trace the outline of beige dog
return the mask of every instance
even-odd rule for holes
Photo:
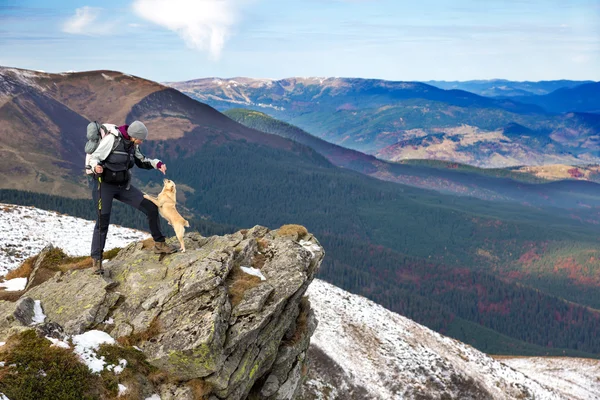
[[[174,182],[168,179],[163,179],[164,187],[156,198],[145,193],[143,197],[153,202],[158,207],[160,215],[167,220],[169,224],[173,226],[176,236],[179,241],[181,246],[180,250],[185,253],[185,247],[183,238],[185,230],[185,227],[189,227],[189,222],[182,217],[176,210],[176,186]]]

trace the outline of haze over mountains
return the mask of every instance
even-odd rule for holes
[[[599,275],[600,259],[597,248],[599,211],[593,192],[581,198],[592,201],[579,209],[564,205],[561,209],[446,195],[376,179],[333,165],[327,156],[305,145],[241,125],[207,105],[157,83],[113,71],[96,71],[73,74],[48,74],[2,68],[0,112],[2,167],[0,198],[3,202],[40,205],[78,216],[93,218],[83,172],[84,131],[88,120],[119,123],[144,120],[151,132],[142,149],[150,156],[158,156],[169,165],[168,176],[178,184],[179,204],[195,228],[206,234],[259,224],[276,227],[290,222],[306,225],[328,249],[320,277],[345,289],[366,296],[388,308],[488,352],[520,354],[562,354],[596,356],[600,353]],[[478,104],[479,96],[461,93],[455,100],[457,109],[494,110],[512,115],[528,115],[539,108],[501,100],[485,100],[485,108]],[[155,172],[136,173],[136,184],[151,192],[157,192],[160,176]],[[415,87],[434,94],[442,102],[455,95],[420,84],[405,86],[410,93]],[[116,217],[123,225],[142,227],[145,222],[126,214]],[[385,102],[391,97],[385,89],[377,101]],[[587,152],[585,146],[578,147],[578,157]],[[293,103],[302,111],[312,106]]]
[[[461,90],[444,90],[424,83],[342,78],[293,78],[278,80],[239,78],[229,79],[208,78],[169,84],[179,90],[222,111],[242,107],[261,111],[299,127],[327,141],[392,161],[407,159],[433,159],[457,162],[483,167],[504,167],[522,165],[597,163],[600,137],[600,117],[590,111],[597,110],[599,83],[584,84],[566,90],[559,103],[553,96],[533,101],[542,104],[528,104],[508,98],[485,97]],[[557,114],[552,110],[566,108],[569,113]],[[551,110],[543,109],[544,104],[553,105]]]
[[[566,88],[571,88],[588,83],[593,83],[593,81],[580,81],[566,80],[544,81],[512,81],[504,79],[493,79],[489,80],[453,81],[425,81],[424,83],[443,89],[448,90],[456,89],[471,92],[482,96],[491,97],[516,97],[525,96],[546,95],[559,89]]]

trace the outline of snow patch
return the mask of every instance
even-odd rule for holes
[[[106,363],[103,357],[98,358],[95,352],[101,344],[107,343],[108,344],[114,344],[115,340],[111,336],[104,332],[95,330],[91,330],[80,335],[77,335],[72,338],[72,341],[75,346],[74,352],[79,355],[79,356],[92,372],[98,373],[103,370]]]
[[[41,306],[41,301],[39,300],[35,300],[34,303],[34,314],[31,325],[39,324],[44,322],[46,317]]]
[[[153,394],[152,396],[145,399],[146,400],[161,400],[161,397],[157,394]]]
[[[15,278],[10,280],[0,283],[0,287],[4,287],[6,291],[20,291],[25,289],[27,282],[27,278]]]
[[[121,384],[118,384],[118,396],[120,396],[124,395],[127,391],[127,387]]]
[[[121,359],[120,361],[119,359],[119,364],[115,366],[116,365],[110,365],[106,367],[106,369],[113,372],[117,375],[121,373],[125,368],[127,365],[127,360],[123,359]]]
[[[252,275],[259,277],[261,280],[262,281],[266,280],[266,279],[260,270],[257,269],[252,267],[240,266],[241,270],[246,273]]]
[[[45,338],[48,340],[52,342],[51,348],[53,346],[69,349],[70,348],[69,344],[65,342],[58,339],[47,336]]]
[[[499,360],[504,364],[519,371],[543,385],[546,385],[557,389],[566,397],[573,400],[591,400],[600,398],[600,360],[570,358],[568,357],[549,357],[503,358]]]
[[[114,80],[114,78],[104,73],[100,74],[103,76],[105,80],[112,81]]]
[[[322,247],[317,244],[310,241],[302,240],[300,240],[299,244],[305,249],[309,251],[311,254],[313,259],[315,256],[315,252],[322,251]]]
[[[0,203],[0,253],[0,275],[4,275],[9,271],[17,267],[27,258],[37,254],[46,246],[50,244],[60,248],[70,256],[85,256],[89,254],[95,222],[26,206],[19,206]],[[127,246],[130,242],[142,240],[151,237],[148,233],[111,224],[107,238],[105,250]]]
[[[33,71],[25,70],[21,70],[13,68],[2,68],[2,73],[8,73],[18,81],[27,86],[29,86],[40,91],[46,91],[43,87],[38,84],[37,80],[40,76],[40,74]]]

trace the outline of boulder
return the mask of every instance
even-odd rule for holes
[[[0,334],[8,332],[10,328],[30,320],[31,302],[40,300],[46,315],[46,323],[71,336],[92,329],[102,329],[121,342],[138,345],[149,362],[175,379],[156,390],[166,398],[193,398],[185,382],[199,379],[211,388],[211,399],[291,399],[295,397],[301,384],[309,341],[317,323],[308,303],[302,299],[324,256],[322,247],[313,235],[281,235],[264,227],[256,226],[251,229],[224,236],[203,237],[196,233],[188,233],[185,237],[187,251],[164,256],[155,254],[141,242],[132,243],[104,266],[119,286],[107,291],[105,281],[88,270],[77,270],[58,274],[49,280],[26,291],[19,303],[0,302]],[[265,280],[250,279],[239,304],[233,305],[230,290],[236,277],[245,276],[241,266],[253,266],[259,269]],[[111,324],[103,324],[109,318],[113,319]]]

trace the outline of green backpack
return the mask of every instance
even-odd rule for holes
[[[85,151],[86,155],[85,160],[85,164],[86,174],[93,174],[89,161],[91,155],[98,147],[101,140],[109,133],[114,134],[119,139],[121,135],[117,128],[117,126],[112,124],[101,124],[94,120],[87,125],[87,138],[88,140],[85,145]],[[120,141],[116,139],[112,149],[114,150]]]

